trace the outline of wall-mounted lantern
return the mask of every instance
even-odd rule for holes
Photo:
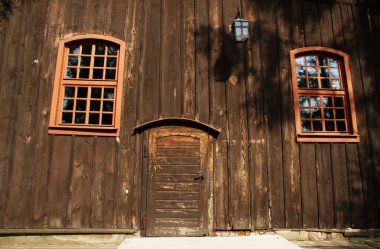
[[[234,36],[235,42],[243,42],[249,39],[249,21],[245,19],[244,19],[240,16],[240,12],[238,8],[238,12],[236,18],[233,22],[232,27],[232,31]]]

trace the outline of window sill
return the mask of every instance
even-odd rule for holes
[[[312,133],[308,134],[302,133],[304,134],[298,134],[297,137],[297,142],[332,142],[353,143],[359,143],[360,141],[360,136],[357,134],[320,134],[322,133],[314,134]]]
[[[119,136],[119,129],[111,127],[104,128],[90,127],[92,128],[86,127],[87,128],[80,127],[82,128],[72,127],[51,126],[50,126],[48,130],[48,134],[53,135],[72,135],[93,136],[103,136],[114,137]]]

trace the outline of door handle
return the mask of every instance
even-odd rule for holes
[[[203,181],[204,179],[204,173],[202,172],[199,173],[201,174],[193,179],[195,180],[199,180]]]

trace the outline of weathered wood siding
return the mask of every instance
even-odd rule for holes
[[[146,122],[169,117],[182,117],[201,121],[221,129],[221,134],[213,141],[214,157],[214,208],[213,226],[214,230],[289,228],[380,228],[380,5],[375,1],[229,0],[33,0],[13,0],[7,12],[2,5],[0,20],[0,228],[140,228],[141,206],[142,134],[132,135],[133,127]],[[126,41],[127,47],[124,81],[121,134],[118,138],[47,135],[47,131],[58,41],[65,37],[89,33],[109,35]],[[361,143],[296,143],[295,138],[295,125],[290,74],[289,51],[304,46],[324,46],[342,50],[350,56],[351,68]],[[236,7],[240,7],[244,15],[250,22],[250,40],[244,44],[235,44],[228,32],[236,13]]]

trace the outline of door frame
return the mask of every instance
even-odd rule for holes
[[[149,156],[149,134],[155,132],[162,130],[166,130],[173,129],[173,134],[175,134],[175,129],[182,128],[197,130],[197,131],[202,132],[207,136],[207,148],[205,152],[205,160],[204,158],[206,164],[204,173],[205,179],[204,181],[206,194],[206,200],[204,204],[206,206],[204,211],[205,213],[205,219],[204,224],[202,230],[202,236],[210,235],[213,230],[213,198],[214,176],[213,162],[214,140],[213,136],[208,132],[202,129],[197,128],[192,126],[180,125],[182,126],[174,125],[164,125],[148,129],[143,132],[143,139],[141,151],[142,151],[141,189],[141,211],[140,224],[141,236],[147,236],[146,229],[147,216],[148,192],[147,186],[148,182],[148,170],[149,164],[148,160]]]

